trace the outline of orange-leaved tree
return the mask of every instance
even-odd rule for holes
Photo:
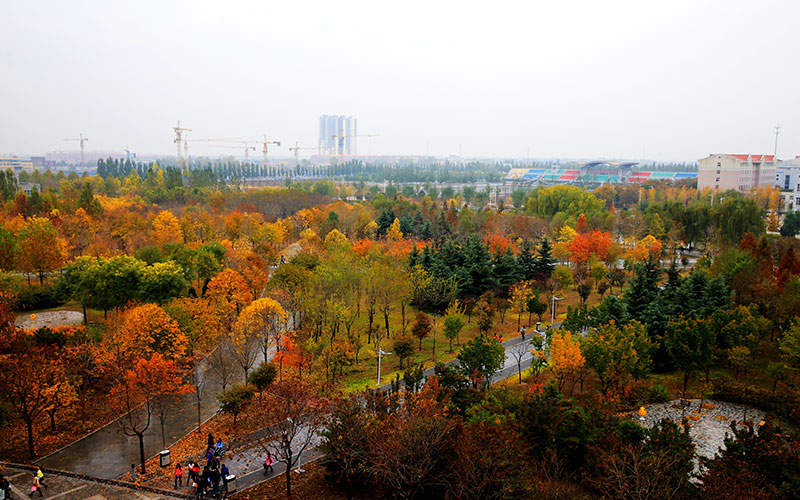
[[[247,282],[239,273],[229,268],[227,268],[216,275],[209,283],[206,294],[220,317],[223,321],[226,328],[231,328],[235,319],[239,314],[253,299],[253,295]]]
[[[550,369],[557,380],[559,390],[562,390],[567,382],[571,383],[570,393],[572,392],[582,369],[585,364],[585,359],[581,352],[579,337],[566,330],[558,329],[553,335],[550,345]]]
[[[188,345],[188,340],[178,326],[177,322],[173,319],[160,307],[154,304],[145,304],[128,308],[120,316],[117,322],[108,329],[103,341],[106,354],[110,356],[118,369],[128,368],[134,364],[141,358],[146,358],[157,352],[172,360],[183,356]]]
[[[112,391],[112,397],[123,416],[118,420],[118,424],[125,435],[136,436],[138,440],[142,473],[146,473],[143,439],[144,434],[150,426],[153,416],[158,415],[159,407],[159,400],[190,391],[182,382],[182,373],[173,360],[167,358],[156,352],[149,357],[138,359],[132,369],[126,369]],[[163,419],[162,421],[162,438],[163,436]],[[159,416],[164,417],[166,411]]]
[[[58,270],[64,263],[67,256],[67,242],[58,236],[58,232],[49,219],[41,217],[32,217],[27,222],[18,235],[16,248],[17,252],[16,261],[18,269],[27,274],[30,281],[30,274],[37,273],[42,284],[46,273]]]

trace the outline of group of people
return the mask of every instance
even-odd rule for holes
[[[0,473],[0,500],[6,500],[11,498],[11,486],[9,480]]]
[[[227,466],[221,460],[224,450],[223,439],[214,440],[213,435],[209,433],[208,438],[208,446],[203,456],[207,459],[202,471],[199,462],[192,460],[186,466],[187,475],[186,484],[191,487],[196,499],[203,500],[207,494],[211,494],[216,498],[226,499],[228,491],[228,478],[230,472]],[[184,468],[179,461],[174,468],[174,488],[176,489],[183,486],[183,478]]]

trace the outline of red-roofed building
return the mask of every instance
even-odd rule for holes
[[[746,192],[759,187],[771,186],[775,183],[776,169],[776,161],[774,155],[748,154],[713,154],[698,161],[698,189],[701,190],[707,187],[716,190],[724,191],[730,189]]]

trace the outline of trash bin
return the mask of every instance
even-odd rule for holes
[[[542,322],[537,322],[536,325],[536,331],[538,332],[540,331],[541,323]]]
[[[236,476],[235,474],[231,474],[227,476],[226,477],[227,483],[228,493],[231,493],[236,492]]]
[[[160,463],[160,467],[165,467],[170,465],[170,451],[168,450],[164,450],[159,453]]]

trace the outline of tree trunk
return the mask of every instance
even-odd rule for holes
[[[56,410],[52,410],[47,412],[49,416],[51,430],[54,434],[56,431],[55,416]]]
[[[30,417],[25,419],[27,429],[28,445],[29,456],[32,461],[35,457],[33,435],[32,420]]]
[[[167,448],[166,447],[165,430],[164,425],[164,421],[165,417],[163,416],[159,416],[160,427],[162,438],[162,450]]]
[[[522,383],[521,372],[521,363],[518,363],[518,367],[519,383]]]
[[[387,338],[390,338],[389,324],[388,315],[389,317],[388,313],[384,313],[385,325],[386,330]]]
[[[143,440],[143,432],[136,433],[139,443],[140,460],[141,462],[142,474],[146,474],[145,457],[144,447]]]
[[[86,306],[84,305],[82,305],[83,314],[84,320],[84,325],[87,326],[88,326],[88,322]]]
[[[449,352],[451,353],[453,352],[452,348],[452,344],[453,338],[451,337],[449,337]]]
[[[292,457],[291,453],[290,453],[286,462],[285,476],[286,478],[287,497],[291,497],[291,471]]]

